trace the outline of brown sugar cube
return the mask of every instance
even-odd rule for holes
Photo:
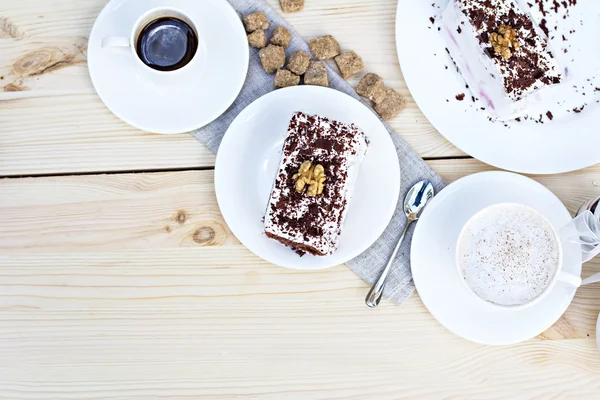
[[[349,51],[336,57],[335,56],[335,61],[344,79],[347,79],[364,69],[363,59],[353,51]]]
[[[340,54],[340,46],[336,39],[333,36],[329,35],[310,40],[309,43],[310,50],[314,57],[320,60],[326,60],[331,59]]]
[[[369,73],[362,77],[357,86],[356,91],[358,94],[371,100],[378,104],[382,102],[386,95],[383,78],[373,73]]]
[[[287,64],[287,68],[292,72],[297,75],[301,75],[305,74],[311,60],[311,58],[305,51],[299,50],[290,56]]]
[[[309,66],[304,76],[304,83],[308,85],[312,85],[323,86],[328,87],[328,76],[326,68],[324,63],[320,61],[310,61]]]
[[[378,104],[375,107],[376,112],[385,120],[390,120],[396,116],[404,109],[406,102],[404,98],[394,90],[389,88],[385,90],[386,95],[383,100]]]
[[[270,43],[276,45],[286,48],[289,44],[291,40],[291,35],[289,31],[285,27],[281,26],[277,26],[273,31],[271,36]]]
[[[267,44],[267,38],[265,34],[264,30],[257,30],[247,35],[248,37],[248,41],[250,46],[256,48],[262,48],[266,46]]]
[[[284,48],[280,46],[272,45],[271,44],[264,48],[259,51],[259,55],[262,65],[264,69],[267,73],[275,73],[278,69],[283,67],[286,61]]]
[[[300,77],[287,70],[278,69],[275,77],[274,84],[274,88],[281,88],[298,85],[300,82]]]
[[[261,12],[255,12],[242,17],[242,20],[245,26],[246,31],[250,33],[258,30],[265,30],[269,28],[269,23],[266,16]]]
[[[287,13],[288,12],[296,12],[301,11],[304,7],[305,0],[280,0],[280,4],[283,11]]]

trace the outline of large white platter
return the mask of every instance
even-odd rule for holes
[[[550,29],[551,44],[555,48],[562,65],[570,69],[571,80],[567,84],[553,90],[537,111],[543,114],[542,123],[527,121],[503,123],[489,121],[486,113],[480,110],[480,104],[472,102],[470,93],[445,50],[446,46],[437,29],[437,18],[449,0],[416,1],[412,0],[399,0],[396,27],[397,50],[402,71],[410,92],[425,115],[441,134],[463,151],[480,160],[494,166],[518,172],[531,173],[561,173],[586,167],[600,162],[600,91],[594,89],[600,86],[600,47],[596,44],[600,36],[600,0],[582,0],[568,8],[568,18],[562,19],[567,9],[560,9],[558,13],[548,13],[545,18]],[[454,97],[465,92],[465,101],[459,101]],[[573,112],[573,108],[578,108],[585,104],[585,108],[579,113]],[[544,114],[550,110],[553,115],[552,121]],[[536,10],[533,16],[540,18]],[[567,41],[562,40],[563,33]],[[431,23],[432,16],[436,21]]]

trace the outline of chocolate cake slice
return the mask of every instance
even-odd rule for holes
[[[521,0],[450,0],[441,17],[441,34],[446,38],[447,50],[461,72],[474,96],[481,100],[494,118],[511,119],[526,113],[532,99],[525,101],[534,92],[561,82],[565,76],[549,45],[547,36],[529,12],[527,4]]]
[[[346,124],[318,116],[311,116],[298,111],[293,116],[288,127],[288,135],[284,143],[280,165],[268,205],[265,218],[265,232],[267,236],[297,250],[320,256],[332,254],[337,248],[353,185],[358,173],[358,168],[366,152],[368,145],[367,137],[359,128],[352,124]]]

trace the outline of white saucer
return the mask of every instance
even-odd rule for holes
[[[535,337],[549,328],[561,317],[574,297],[575,289],[562,282],[558,282],[553,290],[539,303],[521,310],[504,310],[476,301],[461,282],[455,264],[455,249],[458,236],[465,222],[478,211],[492,204],[507,202],[519,203],[532,207],[544,215],[557,230],[561,228],[572,219],[569,212],[555,195],[539,183],[521,175],[504,172],[484,172],[463,178],[446,187],[426,208],[416,226],[411,246],[411,262],[414,281],[419,294],[426,307],[437,320],[450,331],[466,339],[483,344],[500,345],[516,343]],[[579,245],[563,242],[563,270],[580,277],[582,266]]]
[[[485,112],[479,109],[483,104],[471,102],[471,94],[446,51],[446,45],[436,25],[430,19],[436,21],[449,0],[416,1],[412,0],[399,0],[397,12],[396,29],[397,51],[403,75],[411,94],[426,117],[441,134],[464,152],[482,161],[500,168],[525,173],[561,173],[587,167],[600,162],[600,136],[597,131],[600,124],[600,92],[594,89],[600,86],[600,48],[597,44],[597,39],[600,35],[600,0],[580,1],[568,8],[569,18],[563,19],[565,8],[561,6],[559,15],[549,12],[545,18],[551,32],[552,44],[562,65],[569,68],[571,80],[563,85],[555,85],[550,94],[544,96],[539,108],[532,116],[543,115],[543,123],[536,123],[532,120],[512,121],[505,123],[489,121]],[[585,104],[585,109],[579,113],[572,112],[574,108],[579,108]],[[457,101],[456,95],[466,94],[464,101]],[[546,116],[546,111],[551,111],[553,115],[551,122]],[[546,8],[551,9],[551,1],[545,0]],[[537,5],[532,11],[538,15]],[[563,53],[563,48],[568,49],[568,53]]]
[[[197,1],[193,0],[111,0],[99,15],[91,31],[88,47],[88,63],[90,76],[97,92],[103,102],[116,116],[133,126],[148,132],[168,134],[187,132],[205,126],[226,111],[238,95],[245,81],[248,68],[249,52],[245,30],[237,13],[226,0]],[[131,50],[127,48],[101,48],[102,41],[105,37],[118,36],[129,37],[134,24],[141,15],[150,9],[162,6],[176,7],[189,15],[197,25],[199,41],[197,57],[202,58],[194,66],[191,77],[167,85],[151,81],[136,68]]]
[[[298,86],[272,92],[260,98],[242,111],[230,126],[221,144],[217,155],[215,173],[215,188],[218,202],[225,220],[234,234],[248,249],[269,262],[284,267],[307,270],[326,268],[344,263],[362,253],[383,233],[396,209],[400,187],[400,172],[398,156],[389,134],[377,116],[362,103],[347,95],[335,90],[316,86]],[[281,151],[291,117],[297,111],[319,115],[346,123],[353,123],[360,127],[369,138],[370,144],[360,170],[343,229],[338,250],[333,255],[322,257],[307,255],[301,257],[292,250],[269,238],[264,234],[263,219],[281,157]]]

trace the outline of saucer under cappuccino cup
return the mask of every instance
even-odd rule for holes
[[[502,203],[485,208],[470,218],[463,228],[459,236],[456,248],[456,263],[460,278],[467,290],[479,299],[493,306],[512,309],[527,307],[537,303],[550,292],[558,280],[564,281],[575,287],[581,286],[581,279],[562,271],[562,247],[560,237],[549,221],[533,208],[515,203]]]

